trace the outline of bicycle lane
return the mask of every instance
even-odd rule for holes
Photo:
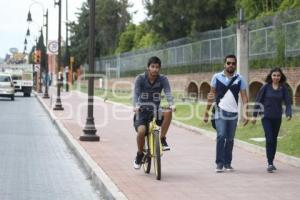
[[[133,170],[133,160],[136,154],[136,144],[135,133],[132,123],[133,114],[131,109],[127,107],[112,104],[96,98],[95,101],[94,111],[95,123],[97,127],[97,133],[100,137],[100,142],[82,142],[77,139],[82,133],[83,128],[87,114],[87,96],[74,91],[67,93],[62,92],[62,103],[65,109],[63,112],[55,111],[54,114],[65,127],[92,158],[106,173],[125,196],[129,199],[249,199],[297,199],[298,191],[300,187],[300,172],[299,168],[293,167],[280,162],[276,163],[278,169],[276,173],[270,174],[266,173],[266,158],[262,155],[248,152],[242,148],[234,147],[233,164],[236,172],[228,173],[216,174],[214,161],[215,157],[215,141],[205,135],[197,134],[187,130],[171,125],[168,135],[168,142],[171,147],[171,152],[165,152],[162,158],[162,181],[155,180],[155,176],[152,169],[150,175],[144,173],[143,170]],[[42,99],[50,108],[51,100]],[[56,102],[52,98],[52,105]]]

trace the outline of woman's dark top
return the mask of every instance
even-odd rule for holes
[[[264,84],[259,91],[256,99],[255,110],[253,114],[254,117],[257,117],[258,113],[263,115],[266,118],[281,118],[282,116],[282,103],[284,102],[286,106],[286,108],[285,113],[287,117],[292,115],[291,104],[291,100],[288,94],[288,92],[287,88],[284,84],[280,84],[278,88],[274,89],[271,84]],[[258,104],[260,103],[262,104],[264,109]]]

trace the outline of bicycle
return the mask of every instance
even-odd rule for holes
[[[144,172],[149,175],[151,168],[151,162],[153,161],[155,175],[157,180],[161,180],[161,158],[163,154],[161,142],[160,137],[161,128],[156,124],[156,116],[154,113],[154,116],[148,127],[148,133],[145,137],[144,157],[142,161]],[[170,108],[163,108],[161,109],[166,109],[170,110]]]

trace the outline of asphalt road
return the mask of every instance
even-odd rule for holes
[[[7,200],[88,200],[101,199],[101,194],[93,186],[89,177],[85,174],[78,161],[66,145],[48,116],[35,97],[25,98],[17,95],[14,102],[7,98],[0,98],[0,200]]]

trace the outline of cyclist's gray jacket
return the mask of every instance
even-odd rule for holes
[[[133,105],[134,107],[141,106],[143,107],[149,105],[155,105],[157,109],[158,108],[160,104],[161,100],[161,93],[164,89],[164,93],[167,99],[169,106],[173,105],[174,104],[170,86],[169,82],[166,76],[162,75],[158,75],[157,79],[155,80],[153,84],[150,83],[147,72],[146,72],[142,74],[141,74],[136,77],[134,90],[133,99]]]

